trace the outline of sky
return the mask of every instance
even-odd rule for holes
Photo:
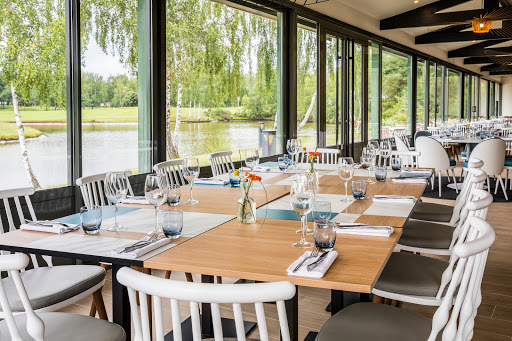
[[[119,62],[117,57],[110,54],[105,54],[96,43],[94,39],[90,39],[85,53],[84,60],[85,67],[82,68],[82,70],[88,72],[98,74],[106,78],[111,75],[128,74],[128,70],[124,68],[122,64]]]

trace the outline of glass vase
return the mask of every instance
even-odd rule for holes
[[[248,196],[244,197],[237,201],[239,206],[238,211],[238,221],[244,224],[248,224],[255,223],[256,221],[256,203],[254,199]]]
[[[306,173],[306,174],[308,181],[312,181],[313,183],[313,190],[315,194],[316,195],[318,191],[319,180],[319,176],[318,171],[313,168],[310,168]]]

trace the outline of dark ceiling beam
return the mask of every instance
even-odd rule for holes
[[[480,68],[482,72],[485,71],[491,71],[495,72],[506,71],[512,71],[512,65],[493,64],[489,65],[487,65]]]
[[[486,49],[494,45],[504,42],[512,40],[512,39],[508,38],[503,38],[499,40],[486,41],[478,43],[465,47],[449,51],[448,54],[448,58],[467,57],[483,57],[488,56],[488,51],[486,54]]]
[[[512,2],[509,0],[499,0],[500,4],[504,7],[512,6]]]
[[[458,27],[461,31],[466,28],[470,27],[470,25],[456,25],[450,27],[452,30],[448,32],[444,29],[431,32],[422,35],[416,36],[415,41],[416,44],[444,43],[449,42],[455,42],[479,40],[499,40],[505,38],[512,38],[512,33],[509,33],[512,28],[512,22],[508,21],[503,21],[503,29],[502,33],[504,36],[497,35],[490,32],[488,33],[475,33],[471,31],[461,32],[453,32],[453,27]]]
[[[512,75],[512,71],[493,71],[489,72],[489,75],[493,76]]]
[[[495,62],[488,57],[470,57],[464,59],[464,64],[491,64]]]

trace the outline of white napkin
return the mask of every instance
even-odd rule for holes
[[[316,261],[320,256],[320,255],[314,258],[307,259],[297,271],[293,272],[295,268],[303,259],[311,254],[311,251],[306,251],[305,253],[290,265],[287,269],[288,275],[297,276],[302,276],[306,277],[319,278],[323,277],[332,264],[336,259],[339,254],[335,251],[330,251],[322,262],[319,264],[312,270],[308,272],[306,266]]]
[[[133,197],[128,197],[122,201],[122,203],[129,204],[145,204],[149,205],[149,203],[145,197],[146,196],[131,196]]]
[[[389,237],[394,231],[393,227],[389,226],[373,225],[363,225],[365,226],[347,227],[340,226],[336,230],[337,233],[345,234],[362,235],[370,236]]]
[[[418,184],[422,184],[426,183],[427,179],[425,178],[394,178],[391,180],[395,183],[405,183]]]
[[[79,225],[70,224],[66,226],[49,221],[43,221],[41,222],[49,226],[45,226],[34,223],[26,223],[21,225],[20,228],[22,230],[27,230],[52,233],[60,234],[74,231],[79,229]]]
[[[195,182],[193,183],[198,184],[216,185],[220,185],[223,186],[229,184],[229,180],[220,179],[210,178],[199,178],[193,181]]]
[[[109,252],[108,256],[112,257],[130,259],[135,259],[160,247],[170,243],[171,240],[168,238],[162,238],[157,241],[146,246],[134,250],[130,252],[122,253],[118,253],[126,247],[132,245],[137,241],[133,241],[133,242],[122,247],[117,248]],[[146,241],[151,237],[148,236],[138,241]]]
[[[401,171],[403,172],[401,173],[410,174],[416,174],[421,173],[419,174],[426,173],[430,173],[433,171],[429,169],[405,169]]]
[[[255,166],[253,170],[255,172],[269,172],[271,169],[271,167],[259,166]],[[251,170],[250,168],[246,167],[241,167],[240,170],[244,172],[250,172]]]
[[[413,203],[415,202],[415,198],[414,196],[410,196],[390,195],[374,195],[373,197],[373,201],[375,202],[406,203]]]

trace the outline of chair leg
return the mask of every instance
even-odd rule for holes
[[[383,299],[384,301],[383,297],[379,296],[374,294],[373,296],[372,303],[379,303],[379,304],[383,303]]]
[[[487,182],[488,192],[491,193],[490,180],[489,175],[487,178]]]
[[[496,195],[498,191],[498,187],[499,181],[498,177],[496,177],[495,184],[495,190],[494,195]]]
[[[103,320],[107,320],[108,322],[108,318],[103,299],[101,292],[101,288],[99,289],[93,293],[93,299],[95,303],[95,306],[97,310],[99,318]]]
[[[171,273],[171,271],[166,271],[165,274],[165,279],[170,279]]]
[[[455,171],[456,170],[452,169],[452,173],[455,186],[456,193],[459,193],[456,179]]]
[[[185,273],[187,282],[193,282],[192,274],[190,273]]]
[[[506,168],[506,173],[505,180],[504,185],[505,183],[505,190],[507,187],[509,174],[509,170],[507,169]]]
[[[391,300],[391,306],[396,307],[398,307],[400,301],[395,300]]]
[[[439,197],[443,196],[441,194],[442,187],[441,189],[441,176],[442,174],[440,170],[438,175],[439,191]]]
[[[498,179],[500,184],[501,184],[503,191],[505,197],[508,202],[508,196],[506,192],[506,187],[503,183],[503,181],[500,174],[499,176],[498,174]]]
[[[447,179],[448,183],[451,183],[450,174],[450,169],[447,169],[446,173],[447,171]]]
[[[97,309],[96,307],[95,300],[93,299],[90,310],[89,316],[93,317],[96,316]],[[99,265],[106,270],[108,272],[109,266],[110,265],[102,263]],[[99,289],[100,291],[102,290],[100,289]]]

